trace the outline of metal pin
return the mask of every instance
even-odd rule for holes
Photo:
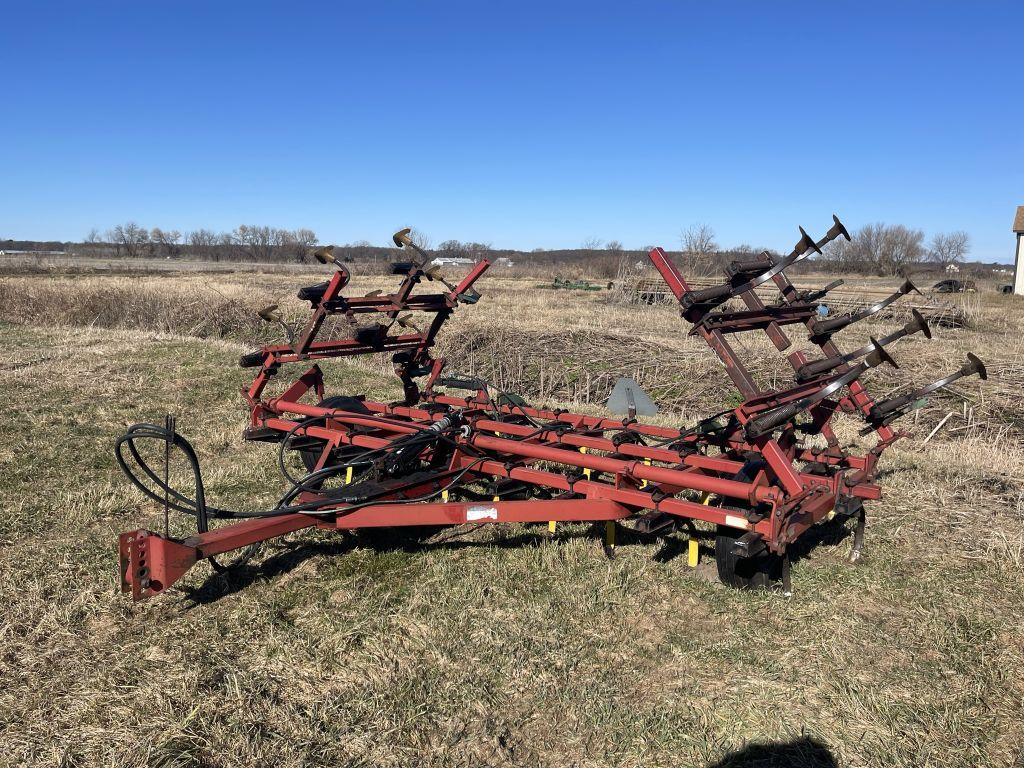
[[[169,474],[170,454],[174,439],[174,435],[176,431],[176,418],[171,414],[167,414],[165,420],[165,426],[166,436],[164,448],[165,457],[164,476],[164,533],[165,537],[169,537]]]

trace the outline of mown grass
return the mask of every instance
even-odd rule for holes
[[[794,564],[795,597],[729,591],[679,557],[662,562],[656,545],[626,540],[610,562],[587,526],[561,526],[557,534],[522,526],[445,531],[417,549],[373,549],[347,537],[305,532],[268,545],[243,572],[226,580],[203,564],[162,598],[135,605],[117,593],[116,533],[142,525],[163,526],[158,506],[142,502],[118,473],[111,454],[112,441],[128,424],[173,413],[200,453],[212,498],[227,506],[253,508],[270,504],[281,487],[270,448],[240,441],[244,412],[238,392],[248,377],[234,362],[246,346],[238,340],[199,339],[135,329],[25,327],[0,324],[5,415],[0,421],[0,602],[0,763],[14,765],[298,766],[303,765],[693,765],[1010,766],[1019,758],[1024,677],[1022,616],[1024,454],[1015,435],[971,429],[921,445],[935,418],[884,457],[886,497],[869,507],[868,558],[855,566],[846,562],[850,541],[833,527]],[[678,332],[680,322],[657,309],[644,316],[581,314],[600,299],[554,297],[554,306],[493,291],[495,310],[459,317],[449,344],[480,321],[540,332],[557,319],[596,330]],[[376,369],[338,364],[327,371],[336,391],[390,398],[398,392]],[[939,338],[954,366],[973,331]],[[994,366],[1013,370],[1018,343]]]

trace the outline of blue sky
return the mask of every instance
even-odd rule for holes
[[[1024,197],[1024,2],[813,3],[414,3],[18,2],[0,4],[0,237],[78,239],[130,219],[149,227],[230,229],[242,222],[313,228],[324,242],[385,241],[398,226],[413,225],[433,238],[485,241],[500,247],[574,247],[590,237],[678,247],[679,230],[699,221],[713,226],[720,243],[789,248],[800,223],[815,235],[827,228],[833,210],[852,228],[876,221],[907,224],[928,233],[964,228],[973,238],[973,259],[1011,260],[1011,216]]]

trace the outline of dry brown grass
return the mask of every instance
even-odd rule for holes
[[[689,336],[674,306],[620,306],[614,293],[539,289],[535,278],[484,278],[484,302],[456,314],[439,341],[438,352],[451,358],[454,368],[487,378],[499,388],[529,397],[573,403],[603,404],[617,376],[633,376],[665,408],[685,419],[718,407],[733,391],[718,362],[701,341]],[[225,338],[252,345],[279,338],[279,329],[260,322],[255,311],[274,302],[298,325],[305,319],[308,305],[295,299],[296,276],[249,273],[229,275],[159,275],[127,277],[0,277],[0,320],[41,325],[151,330],[201,338]],[[972,379],[934,398],[915,422],[935,425],[934,414],[957,413],[948,429],[975,434],[980,431],[998,434],[1006,428],[1020,436],[1024,373],[1024,346],[1014,297],[982,292],[952,299],[968,303],[973,325],[968,330],[934,327],[935,341],[918,336],[898,342],[893,351],[902,366],[900,370],[881,369],[872,374],[880,396],[955,369],[969,350],[988,362],[994,381],[983,387]],[[750,334],[734,337],[759,380],[767,386],[784,386],[790,371],[764,336]],[[843,332],[840,342],[850,348],[893,329],[893,320],[862,322]],[[356,295],[397,278],[356,276],[349,290]],[[358,364],[387,375],[390,362],[383,357]],[[885,286],[870,277],[862,283],[875,289]],[[298,282],[314,283],[322,271]]]
[[[446,532],[420,549],[376,551],[339,537],[303,533],[269,546],[243,574],[227,581],[202,566],[162,599],[133,606],[116,593],[116,533],[159,518],[119,477],[110,445],[127,424],[175,412],[200,452],[213,498],[232,506],[257,507],[279,487],[268,448],[241,443],[238,354],[273,332],[252,322],[251,309],[276,300],[298,318],[294,279],[274,274],[152,278],[8,278],[0,282],[0,376],[7,406],[0,428],[0,764],[141,766],[366,765],[709,765],[753,765],[768,754],[805,766],[1011,766],[1019,758],[1024,694],[1021,579],[1024,574],[1024,457],[1020,422],[1024,314],[1014,298],[983,294],[972,329],[938,329],[935,341],[905,340],[894,349],[903,369],[875,374],[872,387],[880,391],[953,369],[971,349],[987,361],[993,378],[983,386],[972,380],[907,421],[911,436],[883,457],[885,498],[869,507],[868,559],[854,567],[844,561],[850,544],[832,529],[794,565],[795,597],[726,591],[678,558],[658,563],[654,546],[627,541],[610,563],[585,527],[563,526],[555,537],[523,527]],[[442,349],[513,389],[597,408],[609,376],[622,373],[662,384],[670,419],[688,419],[722,404],[724,380],[710,356],[666,306],[624,311],[604,294],[527,290],[536,280],[490,280],[480,305],[458,311]],[[333,390],[394,397],[386,363],[358,366],[328,365]],[[926,446],[921,440],[950,409],[959,414]],[[782,382],[782,368],[760,363],[759,377]],[[875,330],[854,328],[841,341],[851,347]],[[380,281],[358,278],[353,290],[376,288]],[[748,352],[759,359],[769,348],[751,340]]]

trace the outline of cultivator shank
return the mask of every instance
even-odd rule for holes
[[[274,509],[247,513],[216,509],[206,505],[197,464],[195,499],[179,493],[147,465],[132,478],[148,475],[151,498],[199,519],[199,532],[181,540],[143,529],[121,535],[122,588],[137,600],[164,591],[199,560],[242,549],[306,527],[351,531],[376,528],[402,529],[414,535],[434,526],[498,523],[602,522],[612,535],[617,521],[627,521],[638,534],[695,536],[712,526],[720,575],[733,586],[756,587],[788,576],[786,549],[815,524],[835,514],[856,518],[855,556],[863,540],[864,501],[881,497],[875,480],[878,457],[898,437],[888,425],[935,388],[985,369],[973,355],[960,371],[912,394],[875,403],[865,390],[861,377],[880,364],[896,366],[885,345],[914,333],[931,334],[920,315],[898,331],[844,354],[831,337],[915,289],[909,281],[888,299],[853,315],[822,318],[818,303],[837,282],[816,291],[797,291],[783,272],[848,232],[836,217],[832,226],[818,242],[803,231],[791,254],[779,259],[767,255],[729,265],[724,284],[694,291],[660,247],[650,251],[651,260],[680,304],[681,314],[720,357],[743,402],[690,427],[672,427],[535,407],[472,376],[446,374],[447,361],[430,356],[438,331],[458,307],[481,299],[473,287],[490,265],[482,260],[456,285],[444,279],[405,230],[394,235],[395,244],[417,255],[392,267],[403,278],[395,292],[345,297],[349,276],[328,247],[315,253],[320,261],[337,267],[329,281],[300,290],[299,297],[310,302],[311,315],[302,329],[292,329],[272,306],[260,316],[283,327],[288,341],[242,356],[241,365],[259,369],[244,395],[251,413],[245,439],[277,444],[290,487]],[[377,402],[352,394],[328,396],[321,360],[374,353],[390,353],[405,396],[398,402]],[[817,361],[796,350],[787,355],[795,383],[778,390],[762,389],[728,342],[732,334],[762,330],[781,353],[793,346],[784,328],[802,325],[822,354]],[[860,454],[841,445],[832,426],[836,412],[860,415],[878,438],[874,447]],[[310,366],[275,396],[267,393],[284,366],[300,363]],[[780,301],[767,306],[753,290],[770,280],[780,289]],[[118,445],[119,461],[130,472],[123,447],[141,462],[130,433]],[[307,472],[291,477],[284,458],[297,451]],[[339,317],[343,330],[332,338],[319,338],[326,319]],[[413,293],[422,282],[444,287],[435,293]],[[733,297],[744,303],[742,312],[720,308]],[[208,531],[206,519],[233,521]],[[179,435],[164,435],[169,444],[188,445]],[[142,436],[159,437],[159,429],[148,424]],[[824,446],[807,440],[820,434]]]

